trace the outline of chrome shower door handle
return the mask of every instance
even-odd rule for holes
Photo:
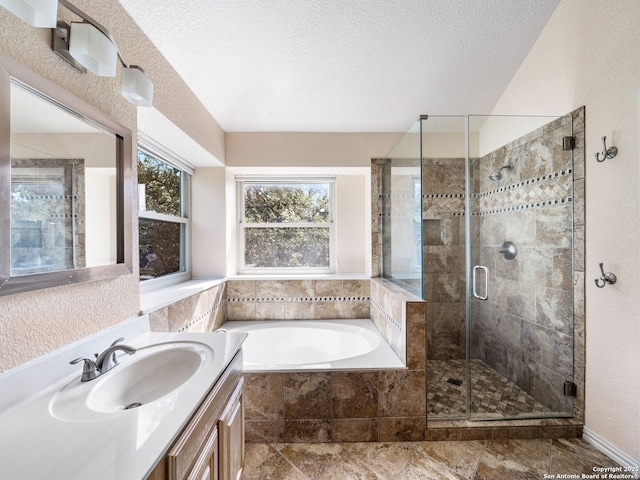
[[[483,301],[488,299],[488,267],[480,265],[473,266],[472,283],[472,292],[474,297],[478,299]],[[484,270],[484,295],[480,295],[477,290],[477,275],[479,270]]]

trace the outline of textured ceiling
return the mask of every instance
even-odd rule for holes
[[[406,130],[419,114],[462,114],[489,113],[535,41],[560,0],[120,0],[120,2],[226,131],[402,132]]]

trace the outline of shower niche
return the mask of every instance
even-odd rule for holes
[[[426,302],[427,420],[490,420],[582,417],[583,363],[582,327],[584,223],[583,203],[584,181],[584,108],[560,117],[466,116],[422,116],[384,159],[379,159],[380,183],[381,275],[421,296]],[[577,149],[567,149],[566,137],[577,137]]]

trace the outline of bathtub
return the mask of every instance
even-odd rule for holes
[[[370,320],[308,320],[228,321],[221,328],[228,331],[239,331],[249,333],[243,345],[244,372],[279,372],[333,370],[369,370],[402,369],[407,368],[390,347]]]

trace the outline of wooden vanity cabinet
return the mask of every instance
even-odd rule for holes
[[[242,352],[239,352],[234,358],[194,414],[147,480],[239,480],[242,470],[244,455],[244,430],[242,362]]]
[[[243,465],[244,453],[244,419],[243,410],[242,381],[234,392],[218,422],[218,429],[220,433],[220,468],[219,470],[221,479],[230,480],[239,480]]]

